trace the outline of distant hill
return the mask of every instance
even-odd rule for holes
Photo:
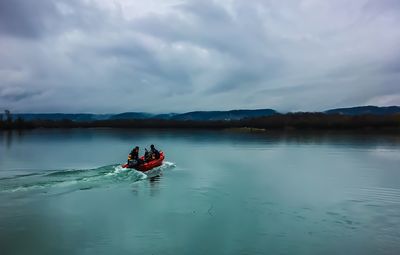
[[[242,110],[220,111],[199,111],[180,114],[174,113],[158,114],[154,114],[142,112],[128,112],[117,114],[64,114],[60,113],[52,114],[13,114],[13,119],[20,118],[28,121],[35,120],[51,120],[56,121],[63,120],[82,121],[109,120],[118,120],[141,119],[153,119],[176,120],[210,121],[211,120],[236,120],[264,116],[269,116],[278,113],[274,110],[270,109],[260,109],[256,110]]]
[[[14,114],[12,115],[14,119],[21,118],[28,121],[35,120],[47,120],[58,121],[68,119],[66,120],[79,121],[88,121],[103,120],[108,119],[113,115],[107,114],[65,114],[61,113],[49,114],[42,114],[38,113],[40,114]]]
[[[190,112],[182,114],[178,114],[172,117],[173,120],[183,120],[204,121],[227,120],[238,120],[246,118],[251,118],[265,116],[270,116],[278,113],[274,110],[270,109],[260,109],[256,110],[241,110],[219,111],[200,111]]]
[[[241,110],[219,111],[196,111],[178,114],[177,113],[154,114],[143,112],[128,112],[116,114],[65,114],[61,113],[49,114],[12,114],[13,119],[21,118],[28,121],[37,120],[50,120],[54,121],[67,120],[82,122],[87,122],[99,120],[118,120],[151,119],[176,120],[207,121],[230,120],[238,120],[248,118],[253,118],[278,114],[278,112],[272,109],[257,109],[255,110]],[[359,106],[361,107],[341,108],[328,110],[322,113],[331,114],[338,114],[351,116],[368,114],[377,115],[383,115],[400,114],[400,106],[381,107],[373,106]]]
[[[148,119],[153,117],[155,115],[153,114],[141,112],[125,112],[127,113],[122,113],[113,115],[108,119],[113,120],[120,120],[137,119]]]
[[[400,113],[400,107],[398,106],[381,107],[375,106],[360,106],[358,107],[342,108],[327,110],[329,111],[325,111],[326,114],[333,114],[352,115],[350,116],[359,115],[371,114],[374,115],[387,115],[396,114]]]
[[[158,119],[167,120],[171,119],[175,116],[179,114],[175,113],[168,113],[166,114],[161,114],[155,115],[151,118],[154,119]]]

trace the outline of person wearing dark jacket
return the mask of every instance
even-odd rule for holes
[[[137,160],[139,157],[139,147],[137,146],[134,148],[133,148],[129,155],[130,156],[132,160]]]
[[[160,152],[156,149],[154,145],[153,144],[150,146],[150,150],[151,158],[154,159],[159,159],[160,157]]]
[[[143,162],[139,157],[139,148],[137,145],[131,152],[128,156],[128,163],[129,167],[134,167],[138,165],[143,164]]]
[[[145,148],[145,152],[144,157],[145,162],[147,162],[151,161],[151,156],[148,150],[146,149],[148,148]]]

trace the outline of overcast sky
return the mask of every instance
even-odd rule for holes
[[[130,111],[165,112],[183,112],[195,110],[213,110],[271,108],[281,111],[315,111],[338,107],[361,105],[400,105],[400,0],[230,0],[66,0],[0,0],[0,108],[8,108],[14,112],[79,112],[110,113]]]

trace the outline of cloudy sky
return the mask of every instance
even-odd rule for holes
[[[0,108],[8,108],[15,112],[78,112],[111,113],[128,111],[167,112],[182,112],[194,110],[212,110],[272,108],[282,111],[316,111],[330,108],[372,104],[377,105],[400,105],[400,0],[187,0],[0,0]]]

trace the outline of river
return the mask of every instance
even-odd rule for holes
[[[20,132],[0,132],[0,246],[2,255],[34,254],[277,254],[400,254],[400,136],[392,135],[308,133],[291,134],[263,132],[252,133],[227,131],[101,129],[87,129],[53,130],[40,129]],[[162,166],[147,173],[123,169],[119,166],[126,161],[127,155],[136,144],[141,147],[141,154],[151,143],[166,153],[166,160]]]

